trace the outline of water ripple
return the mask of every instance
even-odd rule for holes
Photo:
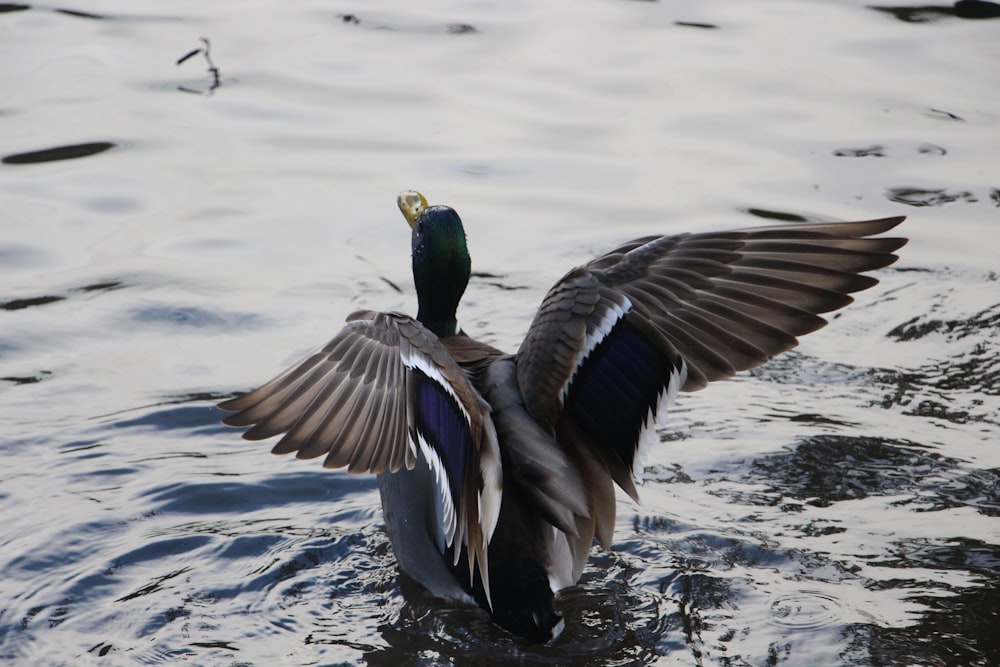
[[[845,615],[843,603],[831,595],[815,591],[802,590],[794,592],[787,592],[775,596],[770,605],[771,621],[777,626],[791,630],[813,630],[843,623]]]
[[[917,207],[940,206],[957,202],[974,203],[978,201],[978,197],[971,192],[963,190],[957,191],[950,191],[945,188],[921,188],[903,187],[890,188],[885,195],[892,202]]]

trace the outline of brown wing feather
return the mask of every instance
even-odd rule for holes
[[[347,467],[351,473],[397,471],[404,466],[412,469],[416,461],[415,441],[421,436],[429,438],[431,434],[417,434],[414,397],[409,388],[418,372],[447,391],[467,421],[473,450],[465,453],[467,463],[460,481],[461,497],[451,499],[457,516],[452,538],[469,550],[470,581],[477,566],[489,596],[487,547],[499,514],[502,476],[497,438],[490,415],[490,409],[440,340],[416,320],[400,314],[360,311],[350,316],[344,328],[335,338],[295,366],[255,390],[220,404],[220,408],[237,412],[222,420],[227,424],[241,427],[252,426],[242,437],[256,441],[284,433],[272,451],[282,454],[295,452],[300,459],[325,456],[324,467]]]
[[[326,455],[328,468],[354,464],[355,469],[376,473],[413,466],[415,458],[404,439],[369,430],[360,431],[370,415],[366,407],[379,402],[393,423],[405,423],[406,403],[401,391],[404,368],[399,356],[398,335],[391,315],[361,311],[351,316],[343,330],[333,339],[301,362],[255,390],[220,404],[220,408],[238,412],[223,419],[224,423],[234,426],[255,425],[242,436],[253,441],[285,433],[272,451],[279,454],[296,452],[299,458],[311,458]],[[357,466],[357,461],[363,458],[377,461],[377,465]],[[371,452],[380,451],[379,456],[373,457]]]
[[[586,345],[585,326],[597,324],[608,312],[596,304],[633,304],[642,316],[656,325],[688,365],[688,376],[682,390],[690,391],[702,388],[706,383],[765,362],[769,357],[795,346],[796,337],[822,327],[826,322],[818,314],[841,308],[853,301],[849,294],[874,286],[878,280],[858,273],[884,267],[898,259],[894,252],[907,242],[901,238],[867,238],[898,226],[903,216],[869,221],[783,225],[694,234],[642,238],[624,244],[565,275],[546,296],[518,353],[518,376],[528,406],[541,421],[554,424],[561,408],[561,392],[579,364]]]
[[[877,284],[876,279],[859,274],[892,264],[905,238],[868,238],[894,228],[903,217],[858,222],[784,225],[709,233],[645,237],[624,244],[565,275],[546,295],[517,354],[517,376],[526,407],[538,422],[556,432],[574,457],[588,486],[589,517],[580,518],[581,542],[569,544],[574,554],[589,544],[587,534],[609,540],[611,518],[598,514],[608,495],[595,490],[610,485],[609,476],[635,498],[631,475],[644,435],[663,414],[652,407],[678,386],[688,392],[766,362],[771,356],[796,346],[798,337],[827,324],[819,315],[850,304],[850,294]],[[638,437],[614,426],[621,423],[624,406],[643,409],[649,404],[651,417],[636,425]],[[648,359],[669,371],[660,384],[651,382]],[[566,400],[588,406],[586,415],[563,408]],[[599,380],[575,378],[580,369],[599,373]]]

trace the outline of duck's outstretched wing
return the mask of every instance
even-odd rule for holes
[[[347,466],[350,472],[396,472],[404,465],[412,470],[420,453],[435,472],[441,506],[443,543],[453,547],[457,563],[463,543],[469,550],[470,580],[476,563],[489,592],[486,549],[496,524],[500,508],[502,475],[498,445],[489,407],[436,336],[417,321],[403,314],[362,311],[352,314],[341,332],[330,342],[258,389],[219,404],[220,409],[237,412],[222,421],[236,427],[252,426],[242,437],[253,441],[284,434],[271,451],[278,454],[295,452],[298,458],[307,459],[325,455],[324,466],[334,468]]]
[[[587,440],[603,458],[616,482],[635,498],[634,480],[640,477],[643,440],[665,414],[664,405],[678,390],[691,391],[762,363],[797,344],[797,337],[818,329],[827,322],[817,314],[839,309],[852,301],[849,294],[876,285],[877,279],[858,274],[889,265],[898,258],[892,253],[907,242],[900,238],[866,238],[893,229],[904,217],[859,222],[781,225],[720,232],[645,237],[625,244],[568,273],[547,293],[517,354],[517,375],[526,405],[535,419],[567,441]]]

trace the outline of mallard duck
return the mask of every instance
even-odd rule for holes
[[[417,318],[395,312],[355,311],[334,339],[261,387],[221,404],[227,425],[250,428],[242,437],[255,441],[284,434],[271,451],[304,459],[325,456],[324,466],[377,474],[386,529],[400,568],[436,596],[478,604],[502,627],[529,640],[549,641],[563,628],[553,605],[554,594],[579,580],[594,539],[610,549],[616,513],[615,484],[635,500],[647,450],[674,397],[759,365],[826,323],[818,314],[842,308],[853,300],[848,294],[874,286],[878,280],[861,274],[893,263],[906,238],[870,238],[898,226],[903,216],[858,222],[789,224],[716,232],[648,236],[630,241],[565,274],[546,294],[517,353],[509,354],[469,337],[459,327],[455,313],[471,276],[471,263],[462,220],[450,206],[429,206],[423,195],[412,191],[401,193],[397,201],[412,230],[412,268],[418,303]]]

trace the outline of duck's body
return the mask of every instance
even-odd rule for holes
[[[413,270],[419,305],[417,319],[396,313],[357,312],[329,344],[259,389],[221,405],[238,412],[224,420],[233,426],[254,426],[243,436],[251,440],[285,434],[272,451],[309,458],[326,454],[325,466],[377,473],[387,531],[401,568],[436,596],[475,601],[502,626],[526,638],[546,642],[562,624],[552,605],[555,592],[578,581],[594,538],[609,548],[615,519],[614,483],[635,499],[646,447],[674,396],[757,365],[796,344],[796,337],[825,325],[818,315],[850,303],[849,294],[878,282],[859,273],[891,264],[905,239],[864,238],[896,227],[904,218],[845,223],[788,225],[717,233],[646,237],[626,244],[565,275],[547,294],[518,352],[511,356],[460,333],[455,314],[471,272],[462,222],[450,207],[429,207],[417,193],[403,193],[399,203],[413,229]]]
[[[566,570],[570,562],[560,558],[555,544],[562,531],[554,531],[522,489],[533,481],[517,465],[527,451],[533,452],[528,460],[534,469],[550,479],[542,483],[560,486],[569,496],[542,501],[572,521],[572,510],[586,514],[585,498],[574,471],[554,439],[535,423],[525,409],[516,384],[514,358],[459,334],[439,340],[469,373],[473,388],[486,400],[497,437],[503,473],[499,511],[484,566],[488,568],[488,581],[495,582],[488,598],[480,571],[471,575],[466,554],[461,554],[457,565],[444,537],[436,474],[426,460],[418,460],[413,468],[378,474],[385,525],[401,568],[436,596],[473,602],[492,612],[499,624],[521,636],[540,641],[548,640],[560,619],[553,610],[554,591],[578,579]],[[552,579],[565,582],[554,586]]]

